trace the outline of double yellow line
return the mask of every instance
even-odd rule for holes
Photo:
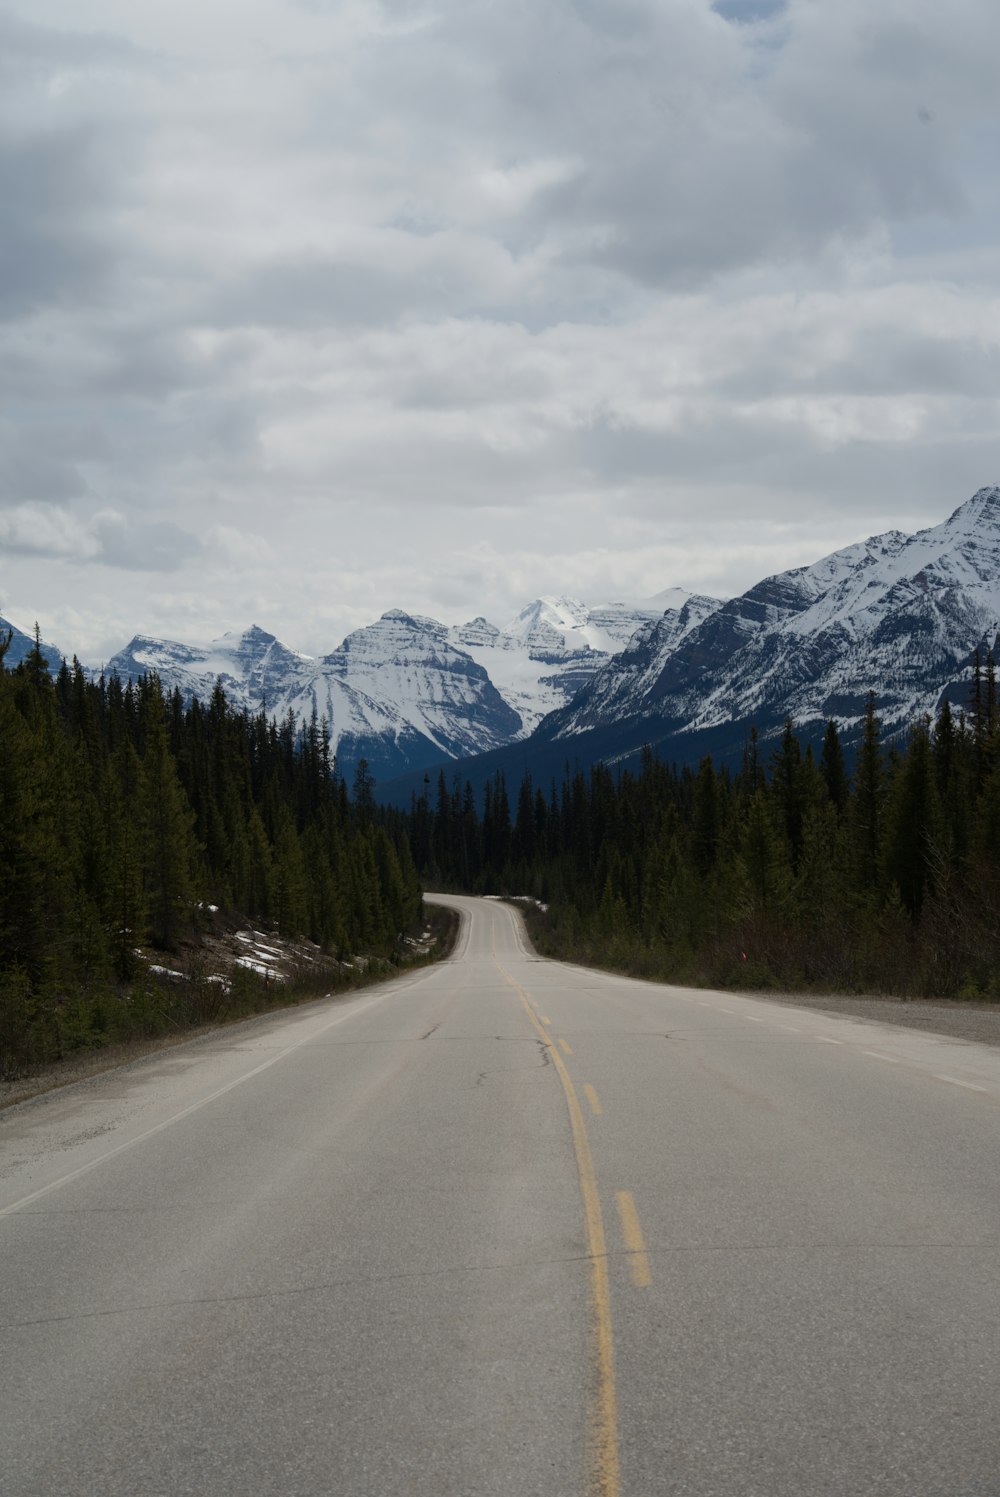
[[[582,1109],[564,1060],[535,1012],[524,989],[497,960],[498,969],[518,995],[530,1021],[546,1049],[561,1081],[569,1113],[583,1204],[588,1255],[591,1267],[592,1325],[592,1387],[588,1434],[588,1486],[590,1497],[620,1497],[621,1490],[610,1288],[605,1232],[594,1166]],[[493,955],[496,960],[494,932]]]

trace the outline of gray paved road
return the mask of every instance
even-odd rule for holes
[[[218,1035],[0,1114],[0,1488],[6,1495],[278,1494],[307,1497],[586,1497],[997,1497],[1000,1492],[1000,1054],[994,1049],[727,995],[658,987],[532,958],[507,906],[462,899],[468,917],[455,960],[343,1003],[314,1005]]]

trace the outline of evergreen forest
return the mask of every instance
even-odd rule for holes
[[[978,660],[967,711],[943,703],[936,719],[916,723],[905,742],[883,743],[873,694],[850,767],[833,721],[816,753],[789,721],[780,739],[765,750],[750,728],[741,769],[670,767],[647,750],[637,771],[566,767],[561,783],[537,786],[527,774],[511,800],[502,774],[487,785],[481,806],[468,783],[442,772],[404,812],[379,806],[363,760],[349,790],[336,768],[326,723],[279,722],[230,708],[220,684],[205,704],[165,694],[155,673],[132,684],[90,679],[75,660],[52,676],[39,644],[15,670],[5,669],[0,639],[0,1077],[15,1075],[84,1047],[228,1017],[291,998],[242,969],[224,984],[198,973],[198,946],[219,909],[285,937],[307,937],[332,958],[313,981],[326,991],[342,957],[344,983],[357,980],[350,956],[362,952],[379,971],[412,958],[412,936],[421,917],[421,886],[528,898],[532,937],[545,954],[673,981],[743,987],[1000,1000],[1000,720],[992,655]],[[191,979],[179,988],[154,980],[150,952],[185,952]]]
[[[232,911],[286,937],[307,937],[338,957],[361,952],[374,964],[399,963],[421,913],[421,895],[402,815],[377,809],[370,774],[360,765],[350,793],[336,771],[327,730],[314,720],[304,731],[290,717],[281,723],[231,710],[220,686],[205,705],[165,696],[155,674],[132,684],[89,680],[76,660],[52,677],[39,644],[14,671],[3,668],[6,637],[0,637],[0,1074],[11,1076],[79,1048],[245,1012],[280,996],[251,970],[240,968],[228,982],[202,980],[168,988],[153,980],[142,949],[186,953],[189,967],[213,910]],[[333,963],[316,976],[326,991]]]
[[[802,745],[791,721],[776,745],[763,753],[751,728],[739,773],[716,768],[708,757],[695,769],[669,767],[647,753],[638,772],[566,771],[561,784],[536,785],[526,776],[512,800],[501,776],[488,785],[480,815],[469,787],[441,776],[411,807],[413,858],[427,886],[527,896],[548,908],[528,910],[536,946],[547,954],[671,981],[764,988],[1000,999],[1000,730],[992,655],[977,664],[970,710],[957,713],[944,701],[936,720],[917,723],[905,743],[882,743],[875,697],[870,697],[853,769],[849,772],[837,727],[830,721],[818,755]]]

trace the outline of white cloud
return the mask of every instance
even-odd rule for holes
[[[9,224],[0,253],[0,584],[63,647],[107,651],[136,628],[193,635],[258,621],[312,652],[395,604],[456,619],[484,610],[502,619],[538,590],[643,596],[675,582],[722,593],[888,524],[930,523],[1000,472],[1000,205],[994,70],[1000,15],[988,2],[787,0],[556,0],[545,6],[237,0],[140,7],[122,0],[69,0],[10,0],[0,19],[0,178]]]
[[[35,555],[91,559],[99,554],[100,547],[91,527],[75,517],[62,507],[50,504],[24,503],[0,512],[0,545],[12,551]]]

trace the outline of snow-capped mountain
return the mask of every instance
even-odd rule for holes
[[[450,640],[482,665],[505,700],[521,716],[521,737],[531,733],[546,714],[568,704],[601,666],[624,647],[637,628],[657,617],[655,609],[616,602],[592,607],[570,597],[546,597],[533,600],[501,631],[481,617],[449,631]]]
[[[282,702],[290,679],[310,658],[292,651],[269,633],[255,625],[240,633],[229,633],[205,646],[194,646],[138,634],[104,666],[107,675],[117,674],[124,681],[156,670],[166,690],[179,689],[186,701],[193,697],[208,700],[218,681],[232,704],[253,711],[264,709],[270,716],[276,709],[273,704]]]
[[[34,647],[34,634],[28,634],[0,614],[0,636],[11,635],[4,658],[5,669],[13,670],[25,659]],[[63,655],[56,647],[41,640],[41,650],[52,674],[58,672],[62,665]]]
[[[328,725],[339,762],[346,773],[364,756],[381,781],[452,759],[488,754],[483,773],[508,764],[513,774],[544,759],[546,772],[559,772],[568,752],[577,760],[626,759],[650,741],[665,758],[738,753],[749,722],[767,738],[791,716],[806,732],[833,716],[852,737],[872,690],[886,731],[899,730],[937,708],[944,694],[960,705],[968,700],[971,657],[977,646],[992,645],[1000,629],[1000,488],[983,488],[942,523],[913,535],[892,531],[858,542],[809,565],[774,575],[725,603],[672,588],[641,605],[609,604],[591,608],[569,597],[536,598],[502,629],[479,616],[458,627],[393,609],[319,659],[300,655],[257,626],[199,647],[137,635],[105,668],[129,679],[155,669],[166,688],[207,700],[218,680],[236,707],[308,723],[313,713]],[[32,641],[17,630],[6,664],[16,664]]]
[[[484,668],[450,641],[448,628],[435,620],[391,609],[374,624],[352,632],[337,649],[300,674],[295,690],[288,694],[285,705],[299,717],[307,717],[313,709],[331,722],[335,749],[340,760],[378,756],[374,739],[389,737],[397,755],[407,758],[458,758],[507,743],[523,730],[519,715],[500,695]]]
[[[958,701],[966,699],[970,657],[977,645],[994,643],[1000,624],[1000,488],[984,488],[940,525],[909,536],[895,530],[845,548],[810,566],[771,576],[678,633],[665,617],[637,634],[624,651],[603,667],[569,707],[545,721],[546,737],[568,737],[626,719],[667,721],[676,735],[755,721],[765,732],[790,717],[803,726],[833,717],[849,730],[861,719],[869,690],[876,692],[880,717],[890,732],[936,710],[945,692]],[[693,598],[677,614],[692,613]]]
[[[313,715],[330,724],[332,747],[346,771],[364,756],[377,777],[385,778],[438,761],[486,752],[527,736],[547,713],[566,705],[638,627],[656,618],[653,610],[612,603],[593,609],[570,598],[536,599],[504,630],[481,618],[450,628],[433,619],[394,610],[348,636],[336,650],[318,659],[297,654],[258,626],[199,647],[139,635],[104,668],[126,680],[155,669],[167,691],[179,688],[184,698],[208,699],[218,680],[232,705],[282,718],[290,711],[302,723]]]

